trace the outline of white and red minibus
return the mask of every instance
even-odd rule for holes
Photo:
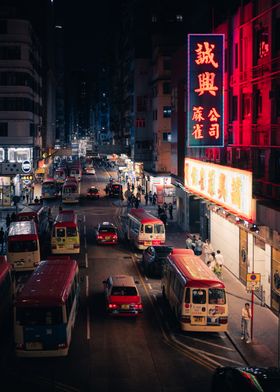
[[[45,180],[44,179],[42,186],[42,198],[45,199],[54,199],[58,197],[58,188],[56,180],[53,178],[49,178]]]
[[[77,180],[73,177],[67,177],[62,187],[62,202],[65,203],[79,203],[80,191],[79,185]]]
[[[129,241],[130,241],[134,244],[137,249],[143,250],[147,248],[148,246],[161,245],[165,243],[165,228],[163,222],[159,219],[145,211],[144,209],[140,208],[130,210],[127,216],[127,230],[126,234]]]
[[[171,253],[166,259],[164,264],[161,284],[163,297],[167,299],[171,309],[174,313],[180,324],[181,330],[186,331],[211,332],[222,332],[227,330],[228,326],[228,306],[226,293],[224,284],[210,269],[199,256],[195,256],[192,250],[188,249],[173,249]]]
[[[40,261],[40,252],[39,237],[36,224],[33,220],[25,221],[11,222],[9,229],[8,236],[8,254],[7,252],[8,261],[12,266],[15,271],[30,271],[34,270]]]
[[[15,339],[16,355],[20,357],[45,357],[66,356],[68,353],[78,308],[78,300],[80,291],[79,272],[77,261],[67,258],[64,259],[60,258],[45,261],[41,261],[37,268],[33,273],[17,296],[15,301],[14,310],[14,335]]]

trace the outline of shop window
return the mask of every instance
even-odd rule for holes
[[[29,148],[9,148],[8,151],[8,160],[11,162],[22,162],[26,160],[31,160],[31,149]]]
[[[7,137],[8,135],[8,124],[6,121],[5,123],[3,122],[1,123],[0,124],[0,137]]]

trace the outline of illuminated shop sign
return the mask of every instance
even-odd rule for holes
[[[188,118],[187,123],[187,142],[189,147],[220,147],[224,145],[224,87],[223,83],[224,75],[224,34],[188,34],[188,82],[187,86],[188,102],[187,114]]]
[[[187,189],[195,193],[220,205],[238,215],[248,220],[252,220],[252,173],[248,171],[232,168],[187,158],[185,160],[185,179],[184,184]]]

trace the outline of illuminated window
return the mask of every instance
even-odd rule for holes
[[[178,22],[182,22],[183,20],[183,16],[181,15],[176,15],[176,21]]]
[[[0,148],[0,162],[3,162],[5,158],[5,153],[4,148]]]
[[[166,118],[170,118],[171,116],[171,106],[164,106],[163,109],[163,117]]]
[[[158,16],[154,15],[152,17],[152,23],[157,23],[157,17]]]
[[[171,142],[171,133],[169,132],[163,132],[162,137],[163,142]]]
[[[7,137],[8,135],[8,123],[4,122],[6,123],[2,122],[4,123],[0,123],[0,137]]]

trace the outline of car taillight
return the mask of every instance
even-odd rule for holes
[[[117,235],[116,234],[112,236],[113,239],[117,239]]]
[[[135,309],[142,310],[143,309],[143,305],[141,304],[135,304]]]
[[[115,309],[119,306],[118,305],[113,303],[109,303],[108,306],[109,309]]]
[[[226,316],[224,317],[219,317],[219,320],[220,324],[227,324],[228,322],[228,317]]]
[[[97,236],[98,239],[102,239],[102,236],[100,235]]]

